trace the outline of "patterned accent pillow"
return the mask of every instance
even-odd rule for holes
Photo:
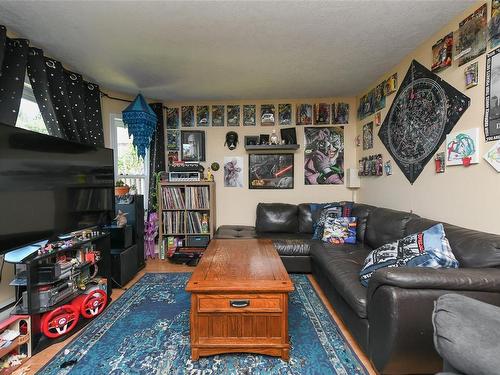
[[[319,216],[316,212],[316,220],[313,216],[313,228],[314,230],[312,239],[321,240],[323,236],[323,232],[325,220],[329,217],[339,217],[343,216],[342,214],[343,210],[341,204],[337,202],[325,204],[319,214]]]
[[[356,233],[357,221],[356,217],[342,217],[336,218],[332,217],[328,217],[325,222],[323,235],[322,240],[329,243],[334,244],[356,244]]]
[[[365,260],[364,265],[360,273],[360,280],[362,285],[366,287],[373,273],[380,268],[393,267],[419,267],[442,268],[458,268],[459,264],[452,251],[448,241],[445,235],[443,224],[437,224],[424,231],[410,235],[404,238],[382,246],[372,251]]]

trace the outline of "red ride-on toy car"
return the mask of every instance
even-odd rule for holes
[[[44,314],[41,319],[41,330],[44,335],[50,338],[58,338],[68,333],[74,329],[79,319],[79,310],[71,305],[64,305]]]

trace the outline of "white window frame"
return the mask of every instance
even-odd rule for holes
[[[144,175],[122,175],[118,174],[118,155],[117,134],[116,130],[118,120],[121,124],[123,122],[121,113],[111,113],[109,118],[110,138],[110,145],[113,150],[114,162],[114,167],[115,181],[119,179],[143,179],[143,183],[144,207],[146,211],[148,207],[149,185],[149,149],[146,150],[146,154],[144,160]]]

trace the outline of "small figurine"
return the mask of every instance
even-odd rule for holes
[[[270,137],[270,144],[274,145],[278,145],[279,143],[279,139],[276,133],[276,129],[275,131],[273,128],[272,133]]]
[[[118,210],[118,213],[114,220],[118,221],[117,222],[117,227],[125,227],[127,223],[127,220],[126,215],[128,215],[128,213],[125,213],[120,210]]]
[[[206,180],[209,181],[213,181],[214,179],[214,177],[212,173],[211,167],[208,167],[207,170],[207,175]]]

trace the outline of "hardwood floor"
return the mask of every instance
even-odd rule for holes
[[[146,267],[142,270],[122,289],[113,289],[112,297],[114,302],[130,287],[136,283],[145,273],[154,272],[192,272],[195,268],[184,265],[179,265],[173,264],[167,261],[154,260],[150,260],[146,262]],[[16,374],[21,375],[21,374],[28,375],[34,374],[47,363],[67,344],[73,340],[78,335],[76,334],[61,342],[52,345],[34,356],[27,361],[23,367],[16,371]],[[344,335],[370,374],[376,375],[376,372],[366,356],[361,350],[338,316],[333,309],[323,293],[314,279],[311,275],[307,275],[327,308],[341,329]]]

